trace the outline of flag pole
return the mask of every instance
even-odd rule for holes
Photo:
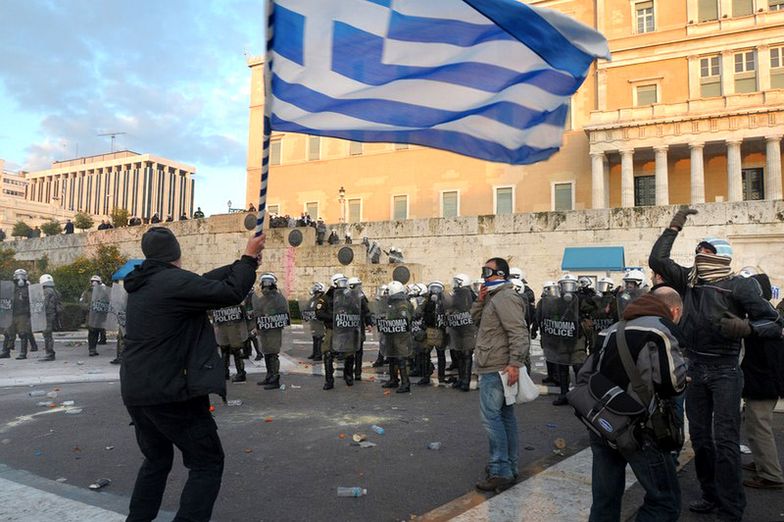
[[[266,44],[263,79],[264,83],[264,107],[263,130],[263,148],[258,213],[255,232],[256,236],[262,235],[266,213],[267,187],[268,185],[271,135],[271,106],[270,102],[271,92],[272,64],[272,55],[274,32],[274,0],[266,0]]]

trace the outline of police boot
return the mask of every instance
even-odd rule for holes
[[[234,359],[235,367],[237,371],[236,375],[231,379],[231,383],[239,383],[246,382],[246,375],[244,359],[245,359],[244,354],[240,353],[234,353]]]
[[[98,344],[101,345],[106,345],[107,343],[106,334],[106,330],[104,329],[100,329],[99,333],[99,337]]]
[[[565,398],[569,390],[569,372],[570,368],[569,365],[558,365],[558,372],[560,384],[560,393],[559,397],[554,400],[552,404],[556,406],[568,405],[568,400]]]
[[[30,343],[30,351],[33,352],[37,352],[38,350],[37,342],[36,341],[33,333],[29,333],[28,335]]]
[[[412,364],[409,373],[409,377],[422,377],[421,368],[421,353],[416,352],[411,360]]]
[[[439,384],[446,384],[446,378],[445,374],[446,368],[446,363],[445,350],[437,350],[437,375]]]
[[[345,355],[343,370],[343,378],[347,386],[353,386],[354,378],[353,380],[354,364],[355,357],[353,354],[349,355]]]
[[[399,361],[399,369],[401,386],[396,390],[396,393],[410,393],[410,382],[408,373],[407,362],[405,358],[401,358]]]
[[[470,391],[470,386],[472,378],[472,355],[470,351],[469,353],[465,354],[464,365],[464,374],[465,378],[460,387],[460,390],[466,392]]]
[[[354,358],[354,380],[358,381],[362,381],[362,375],[363,353],[363,349],[360,349],[356,354]]]
[[[253,335],[251,338],[251,342],[256,353],[255,359],[253,360],[258,361],[262,360],[263,356],[260,348],[259,341],[257,336]]]
[[[464,379],[465,365],[465,361],[462,353],[460,353],[455,360],[457,366],[458,374],[458,378],[452,383],[451,388],[460,388],[462,384]]]
[[[372,365],[373,368],[378,368],[383,367],[386,363],[384,356],[382,355],[380,351],[379,352],[376,361],[373,362]]]
[[[53,348],[54,344],[53,338],[49,335],[48,337],[44,336],[44,346],[46,354],[44,358],[39,359],[39,362],[47,362],[55,360],[55,353]]]
[[[265,363],[266,373],[265,380],[257,382],[257,385],[263,386],[269,384],[273,376],[272,369],[271,356],[267,354],[264,354],[263,357]]]
[[[9,337],[7,334],[4,339],[2,348],[0,351],[0,359],[6,358],[10,358],[11,343],[9,341]]]
[[[398,368],[398,364],[397,359],[389,357],[389,373],[390,377],[387,383],[383,384],[381,388],[397,388],[400,382],[397,375]]]
[[[417,383],[417,385],[421,385],[423,386],[431,384],[432,366],[430,359],[430,350],[421,354],[420,365],[420,370],[422,377]]]
[[[27,358],[27,349],[28,341],[26,336],[23,336],[21,339],[20,353],[17,355],[16,359],[19,360],[23,360]]]
[[[325,378],[325,383],[323,386],[323,390],[329,390],[334,388],[334,374],[333,355],[331,351],[323,355]]]
[[[314,337],[313,340],[314,350],[314,354],[313,361],[322,361],[322,348],[324,340],[324,337]]]
[[[449,350],[450,354],[450,365],[446,369],[446,371],[450,371],[459,370],[459,362],[461,353],[457,350]]]
[[[278,354],[271,354],[269,357],[271,365],[272,376],[268,383],[264,387],[265,390],[279,389],[280,385],[280,376],[279,369],[280,367]]]
[[[221,350],[222,357],[224,365],[225,375],[225,380],[229,380],[231,378],[230,371],[230,358],[231,356],[229,350]]]
[[[252,346],[250,340],[251,339],[247,339],[243,345],[242,354],[242,358],[245,359],[249,359],[252,354]]]

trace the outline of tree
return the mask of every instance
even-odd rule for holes
[[[13,227],[12,232],[12,236],[17,237],[25,237],[25,238],[29,237],[32,232],[32,228],[23,221],[18,221]]]
[[[15,262],[14,258],[15,254],[14,250],[10,248],[0,248],[0,280],[11,280],[15,266]]]
[[[78,212],[75,216],[73,221],[75,228],[82,230],[86,230],[92,228],[94,224],[94,221],[91,215],[83,212]]]
[[[128,226],[129,214],[129,210],[122,208],[116,208],[111,211],[110,217],[112,222],[112,225],[116,228]]]
[[[55,219],[50,220],[50,221],[43,223],[40,227],[43,232],[48,236],[59,235],[62,230],[60,223]]]
[[[105,284],[110,284],[112,274],[127,261],[127,257],[122,255],[116,246],[99,245],[93,257],[78,257],[73,263],[55,268],[50,272],[55,280],[57,288],[63,297],[63,301],[74,302],[78,300],[82,293],[89,285],[89,280],[92,275],[99,275]]]

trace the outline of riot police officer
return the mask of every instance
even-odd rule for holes
[[[256,384],[263,386],[265,390],[278,389],[280,385],[280,365],[279,356],[282,345],[282,333],[284,328],[290,325],[288,302],[284,296],[278,291],[276,275],[269,273],[263,273],[260,278],[261,296],[254,295],[253,306],[257,323],[256,325],[267,370],[266,379]]]
[[[90,279],[90,288],[82,293],[80,300],[81,303],[86,303],[90,308],[90,313],[88,317],[88,348],[89,356],[98,356],[97,348],[102,330],[105,330],[98,324],[93,322],[95,317],[106,316],[100,312],[96,314],[94,309],[96,300],[93,294],[98,291],[97,288],[104,286],[99,275],[93,275]]]
[[[45,357],[38,361],[43,362],[54,361],[55,357],[53,331],[56,325],[59,325],[59,317],[63,311],[61,300],[61,295],[55,288],[55,283],[51,274],[44,274],[39,278],[39,282],[43,287],[46,318],[46,327],[43,332],[44,341]]]
[[[466,392],[470,390],[473,352],[476,344],[477,329],[472,320],[470,311],[476,297],[471,288],[471,280],[468,275],[460,273],[453,276],[453,284],[452,293],[445,297],[445,317],[453,354],[458,370],[458,378],[451,386]]]
[[[393,281],[388,284],[389,296],[384,307],[379,311],[376,321],[379,332],[385,337],[384,354],[389,361],[389,381],[381,386],[385,388],[397,388],[395,393],[410,393],[410,387],[407,360],[412,350],[411,327],[413,315],[413,309],[407,295],[404,285],[397,281]]]
[[[334,388],[334,360],[336,351],[345,354],[343,373],[343,377],[347,386],[353,386],[353,372],[348,370],[353,368],[354,355],[359,346],[362,324],[362,303],[360,295],[348,287],[348,278],[341,273],[337,273],[332,276],[330,289],[319,298],[316,307],[316,317],[324,323],[326,329],[325,340],[322,350],[324,358],[325,383],[322,389],[327,390]]]
[[[12,321],[11,325],[7,330],[3,350],[0,354],[0,358],[6,358],[10,356],[9,352],[14,347],[16,336],[19,335],[21,342],[20,352],[15,359],[22,360],[27,358],[28,342],[30,343],[30,351],[37,351],[37,345],[32,331],[28,274],[26,270],[22,269],[16,269],[13,275],[14,288],[12,306]]]
[[[324,341],[325,330],[324,323],[316,318],[315,310],[317,302],[326,290],[325,284],[315,281],[309,292],[310,296],[308,300],[304,302],[301,311],[303,321],[309,329],[312,339],[312,353],[306,358],[315,361],[322,361],[322,345]]]
[[[417,385],[429,385],[433,370],[430,355],[435,347],[437,355],[438,384],[446,384],[446,364],[445,349],[448,343],[445,326],[443,299],[444,285],[441,281],[433,281],[428,284],[428,294],[423,307],[423,323],[426,329],[425,344],[427,352],[422,369],[422,377]]]
[[[366,329],[372,325],[373,321],[372,315],[369,310],[369,302],[362,288],[362,281],[357,277],[351,277],[348,281],[349,289],[359,293],[361,297],[361,323],[363,327],[360,333],[360,343],[354,359],[354,381],[362,381],[363,350],[366,339]]]
[[[211,311],[215,333],[215,337],[223,359],[225,375],[225,379],[237,383],[246,382],[246,375],[243,350],[246,344],[249,334],[246,318],[246,314],[243,305],[238,304],[233,306],[226,307]],[[233,356],[236,372],[233,378],[230,374],[230,361]]]
[[[616,297],[613,291],[614,283],[610,277],[601,277],[597,282],[597,294],[593,299],[594,305],[590,317],[591,334],[590,349],[592,351],[597,350],[601,348],[599,333],[606,329],[619,320]]]
[[[625,309],[628,305],[637,298],[647,293],[644,287],[645,279],[645,273],[641,270],[635,269],[631,269],[624,274],[623,281],[623,287],[618,291],[617,298],[618,317],[622,317]]]
[[[535,308],[534,323],[531,335],[532,339],[536,338],[537,334],[540,330],[540,326],[539,322],[542,316],[542,309],[543,301],[546,297],[557,298],[560,296],[560,290],[557,282],[552,280],[544,281],[543,290],[540,299]],[[559,385],[558,376],[558,369],[557,365],[549,360],[545,356],[547,376],[542,380],[543,384],[548,384]]]
[[[383,336],[379,335],[379,348],[376,361],[372,363],[372,368],[380,368],[387,364],[387,362],[383,354],[382,346],[381,346],[384,341]],[[375,298],[374,306],[373,308],[377,309],[381,301],[385,300],[389,296],[387,284],[382,284],[377,290]]]

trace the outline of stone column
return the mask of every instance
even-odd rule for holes
[[[605,199],[604,188],[604,152],[595,152],[591,154],[592,176],[592,208],[595,209],[604,208]]]
[[[771,76],[770,53],[770,49],[768,45],[764,44],[756,47],[757,71],[758,91],[766,91],[771,89]]]
[[[782,199],[782,177],[781,154],[781,143],[782,136],[778,135],[766,137],[767,146],[766,152],[765,199],[772,200],[778,200]]]
[[[634,184],[633,159],[634,149],[620,150],[621,156],[621,207],[630,207],[634,206]]]
[[[730,50],[726,50],[721,52],[721,63],[720,67],[721,75],[721,96],[727,96],[734,93],[734,74],[730,73],[734,71],[734,52]]]
[[[605,153],[603,160],[603,176],[604,198],[604,208],[610,208],[610,169],[609,158]]]
[[[743,201],[741,162],[741,146],[742,140],[727,140],[727,183],[728,187],[727,196],[728,201]]]
[[[668,170],[668,145],[654,147],[655,157],[655,200],[657,206],[669,205]]]
[[[705,203],[704,173],[704,163],[703,159],[704,143],[689,143],[690,150],[691,190],[691,204]]]
[[[689,100],[702,98],[701,97],[700,68],[700,57],[691,54],[688,58],[688,67],[689,89]]]

